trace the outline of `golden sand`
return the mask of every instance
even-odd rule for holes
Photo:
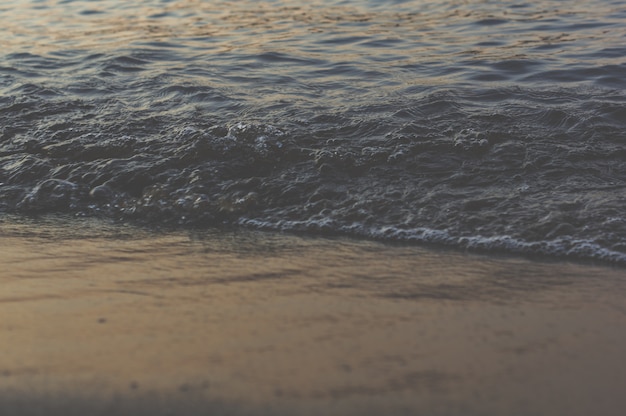
[[[626,362],[626,270],[620,268],[486,256],[345,239],[311,238],[256,232],[151,232],[127,226],[55,219],[24,223],[6,221],[0,224],[0,410],[1,415],[266,415],[587,415],[622,415],[626,405]]]

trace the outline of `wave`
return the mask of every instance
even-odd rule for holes
[[[379,2],[324,1],[301,5],[282,0],[271,6],[257,2],[176,2],[165,5],[153,0],[131,3],[100,1],[97,9],[19,1],[7,10],[7,39],[0,69],[0,212],[31,215],[53,213],[104,217],[158,227],[164,225],[185,227],[246,226],[309,232],[329,232],[399,241],[443,244],[460,248],[597,259],[621,263],[626,252],[625,172],[626,97],[624,93],[624,14],[611,2],[599,2],[591,11],[584,2],[572,2],[566,13],[558,1],[522,4],[506,0],[497,8],[478,2],[403,0],[390,9]]]

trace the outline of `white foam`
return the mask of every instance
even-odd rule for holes
[[[357,223],[346,225],[339,225],[330,218],[291,221],[285,220],[273,221],[243,218],[238,222],[242,225],[263,229],[285,231],[335,232],[339,234],[346,234],[390,241],[399,241],[442,245],[470,250],[491,252],[498,251],[520,254],[542,255],[554,257],[574,258],[605,261],[615,263],[626,264],[626,253],[615,251],[600,245],[592,240],[568,238],[567,237],[550,240],[536,241],[526,241],[506,235],[492,236],[473,235],[469,236],[456,236],[445,230],[439,230],[422,227],[418,228],[404,228],[392,226],[370,227]]]

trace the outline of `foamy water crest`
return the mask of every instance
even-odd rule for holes
[[[20,214],[60,213],[135,221],[150,226],[166,225],[185,227],[242,226],[311,233],[345,234],[386,240],[438,244],[467,249],[572,257],[626,263],[626,76],[626,9],[621,2],[545,1],[311,1],[211,2],[193,1],[4,1],[0,16],[6,35],[0,63],[0,210]]]

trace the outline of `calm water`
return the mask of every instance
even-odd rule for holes
[[[455,247],[626,262],[626,5],[624,1],[506,1],[453,0],[361,1],[354,0],[302,1],[101,0],[8,0],[1,4],[2,46],[0,54],[0,211],[21,214],[58,212],[137,221],[145,224],[208,227],[222,224],[313,233],[337,233],[393,240],[443,244]]]

